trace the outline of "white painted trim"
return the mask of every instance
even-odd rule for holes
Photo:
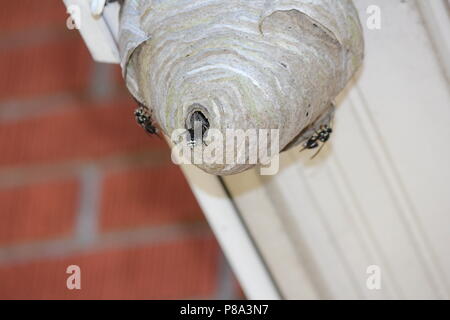
[[[439,56],[440,62],[445,70],[447,81],[450,81],[450,21],[449,14],[450,2],[445,3],[446,0],[434,0],[430,1],[416,0],[416,2],[426,26],[428,30],[429,36],[433,42],[437,55]]]
[[[105,17],[111,18],[115,16],[118,21],[118,15],[119,5],[116,3],[112,3],[105,8],[103,16],[96,16],[92,15],[89,1],[83,0],[63,0],[63,1],[67,8],[75,6],[80,9],[76,11],[80,12],[79,27],[79,31],[89,50],[94,60],[99,62],[119,64],[119,52],[116,40],[118,36],[113,34],[113,32],[118,32],[116,27],[118,24],[113,22],[114,18],[108,23],[106,22]]]
[[[193,192],[197,199],[235,274],[238,279],[245,294],[248,299],[264,299],[273,300],[281,298],[269,273],[251,238],[251,237],[232,202],[218,178],[205,173],[190,164],[189,166],[182,166],[182,170],[187,178]]]
[[[276,200],[283,200],[267,188],[267,181],[275,177],[261,176],[258,169],[253,169],[237,175],[224,177],[224,181],[246,224],[256,243],[267,266],[271,272],[272,276],[284,298],[308,300],[320,298],[320,294],[316,289],[308,268],[310,264],[306,255],[298,254],[303,250],[298,247],[293,239],[296,235],[290,228],[290,223],[285,221],[281,209],[283,205]]]

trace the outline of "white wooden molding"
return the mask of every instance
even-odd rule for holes
[[[450,7],[450,3],[448,0],[426,1],[416,0],[417,5],[421,13],[424,24],[427,29],[437,55],[447,79],[450,83]]]
[[[94,16],[91,11],[90,2],[86,0],[62,0],[68,9],[68,13],[72,15],[73,20],[79,22],[78,28],[94,60],[96,61],[108,63],[119,63],[120,59],[117,45],[118,19],[119,3],[110,3],[104,10],[103,15],[99,16]]]
[[[247,298],[252,299],[263,299],[273,300],[280,299],[281,297],[276,284],[271,277],[263,259],[260,254],[237,209],[225,190],[219,178],[207,174],[192,165],[183,165],[182,169],[214,233],[222,248],[224,253],[236,275]]]

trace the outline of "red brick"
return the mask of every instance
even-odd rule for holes
[[[124,80],[122,74],[122,70],[119,65],[114,65],[113,70],[113,82],[118,86],[125,87]]]
[[[126,249],[118,249],[81,255],[75,257],[53,260],[46,260],[25,264],[0,267],[0,299],[175,299],[201,297],[212,297],[216,289],[217,263],[219,250],[215,241],[209,237],[204,239],[188,239],[146,247]],[[66,280],[69,275],[65,273],[68,265],[78,265],[81,269],[81,290],[68,290],[66,286]]]
[[[0,99],[26,98],[58,93],[62,91],[72,91],[81,90],[87,86],[93,64],[92,59],[84,43],[78,33],[67,38],[51,41],[28,46],[21,46],[0,50],[0,69],[2,72],[0,79]]]
[[[74,226],[75,212],[77,208],[78,198],[78,185],[76,181],[55,181],[16,187],[8,189],[0,189],[0,243],[2,246],[6,244],[15,244],[28,241],[58,237],[70,234]]]
[[[142,168],[113,173],[105,178],[103,188],[101,225],[103,230],[110,230],[127,228],[146,225],[156,225],[194,221],[204,219],[201,210],[181,171],[177,166],[168,164],[161,167]]]
[[[148,150],[152,148],[168,148],[164,142],[156,137],[150,137],[135,123],[133,113],[135,103],[130,100],[123,100],[112,103],[106,103],[98,105],[93,104],[81,106],[64,108],[64,111],[35,118],[3,123],[0,126],[0,149],[2,153],[0,160],[0,166],[15,166],[29,164],[41,164],[49,162],[72,161],[87,159],[95,159],[105,156]]]
[[[65,7],[62,1],[54,0],[30,0],[10,1],[6,0],[1,2],[0,19],[0,35],[16,31],[23,31],[46,27],[54,27],[65,28],[67,16]]]

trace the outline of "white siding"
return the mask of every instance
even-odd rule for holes
[[[450,298],[450,97],[443,51],[448,47],[450,30],[441,30],[439,35],[425,24],[444,25],[439,19],[422,10],[430,8],[422,0],[419,7],[415,1],[380,0],[376,1],[356,0],[363,24],[367,16],[366,7],[376,3],[382,10],[382,30],[368,30],[365,26],[366,54],[364,66],[348,89],[338,98],[338,108],[332,140],[315,160],[309,160],[310,155],[293,150],[282,156],[280,173],[275,177],[259,178],[259,182],[243,191],[242,184],[257,172],[226,178],[227,184],[256,239],[260,239],[261,250],[268,261],[272,261],[274,273],[286,298],[300,298],[310,295],[327,298]],[[366,286],[366,268],[370,265],[379,265],[382,271],[382,290],[369,291]],[[301,265],[288,272],[281,265],[290,261],[294,254]],[[290,281],[294,274],[309,279],[306,285],[300,281]],[[277,241],[278,237],[289,237],[292,243],[288,246]],[[272,210],[266,210],[267,205],[259,203],[261,198],[274,204]],[[259,219],[273,220],[263,225]]]

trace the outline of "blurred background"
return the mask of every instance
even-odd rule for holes
[[[1,0],[0,27],[0,299],[230,299],[244,297],[180,169],[171,162],[169,148],[163,140],[148,136],[135,123],[133,113],[136,106],[126,90],[117,65],[98,64],[93,61],[78,32],[66,29],[67,13],[61,0],[27,0],[13,1]],[[81,290],[68,290],[66,285],[68,265],[78,265],[81,269]]]

